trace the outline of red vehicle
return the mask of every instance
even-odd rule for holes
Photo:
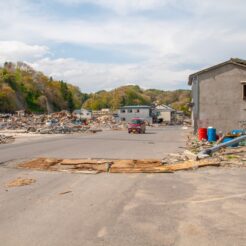
[[[134,118],[130,121],[132,122],[128,124],[128,133],[139,133],[139,134],[147,132],[146,131],[146,127],[145,123],[142,119],[138,118]]]

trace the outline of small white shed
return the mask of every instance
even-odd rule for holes
[[[172,108],[166,105],[158,105],[158,107],[157,105],[155,109],[157,116],[157,120],[160,122],[170,123],[174,120],[175,114],[175,110]]]
[[[73,111],[73,115],[77,117],[77,119],[86,119],[88,120],[92,118],[92,112],[88,110],[81,108],[82,109],[75,110]]]

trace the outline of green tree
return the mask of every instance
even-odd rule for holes
[[[72,94],[69,90],[68,95],[67,103],[68,109],[71,113],[75,108],[74,102],[73,99]]]
[[[64,100],[68,100],[68,96],[69,92],[67,85],[68,84],[62,81],[60,81],[60,87],[61,93],[63,97]]]

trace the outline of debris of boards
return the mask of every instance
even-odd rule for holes
[[[10,188],[13,187],[17,187],[22,186],[29,185],[36,182],[36,180],[34,179],[27,179],[18,177],[17,179],[13,180],[6,184],[6,187]]]
[[[209,166],[220,166],[220,160],[218,159],[204,159],[206,160],[191,161],[193,160],[185,161],[183,162],[170,165],[164,166],[168,171],[175,171],[186,170],[198,168]]]
[[[53,159],[39,158],[35,160],[20,164],[19,167],[24,168],[36,169],[40,170],[59,171],[73,173],[82,173],[93,174],[102,172],[119,173],[168,173],[183,170],[187,170],[201,167],[210,166],[219,166],[220,164],[219,160],[213,158],[199,161],[183,161],[171,164],[165,165],[164,166],[160,160],[108,160],[74,159]]]
[[[117,161],[115,165],[114,163],[112,166],[110,170],[111,173],[168,173],[182,170],[186,170],[198,168],[208,166],[218,166],[220,165],[219,160],[211,159],[210,160],[196,161],[192,161],[192,160],[180,162],[174,164],[166,165],[161,165],[160,162],[155,161],[151,162],[145,161],[137,161],[137,163],[133,165],[128,162],[130,160],[126,161]]]
[[[52,167],[59,163],[62,160],[56,159],[43,158],[39,158],[25,163],[20,164],[19,167],[30,169],[47,170],[52,170]],[[56,170],[56,168],[53,169]]]
[[[110,168],[110,172],[113,173],[150,173],[165,172],[160,169],[162,167],[162,163],[158,160],[115,160],[111,166]]]

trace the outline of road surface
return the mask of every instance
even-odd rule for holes
[[[17,159],[26,159],[43,156],[46,157],[69,158],[101,158],[140,159],[155,158],[159,159],[163,158],[166,153],[182,152],[185,145],[185,136],[188,130],[185,130],[180,127],[166,127],[164,128],[151,128],[147,130],[146,134],[128,134],[127,131],[105,131],[94,134],[82,134],[55,136],[51,135],[36,138],[34,137],[30,137],[23,142],[23,139],[17,140],[15,144],[0,145],[0,162]]]
[[[193,171],[170,174],[102,174],[95,175],[73,174],[16,169],[5,166],[0,166],[0,245],[9,246],[95,246],[189,246],[197,245],[202,246],[244,246],[246,238],[246,173],[244,169],[207,168]],[[26,186],[6,189],[5,184],[18,177],[36,179],[36,183]]]
[[[128,158],[160,158],[171,152],[181,151],[184,144],[184,136],[188,131],[175,127],[160,129],[151,129],[147,135],[129,135],[125,132],[119,131],[107,131],[93,135],[73,135],[54,137],[19,139],[13,144],[0,146],[0,244],[6,246],[119,246],[191,246],[195,245],[204,246],[244,246],[246,239],[246,171],[242,168],[206,168],[192,171],[160,174],[102,174],[92,175],[17,169],[13,162],[4,162],[22,158],[26,159],[38,156],[67,157]],[[18,177],[36,179],[35,183],[27,186],[8,188],[7,184]]]

